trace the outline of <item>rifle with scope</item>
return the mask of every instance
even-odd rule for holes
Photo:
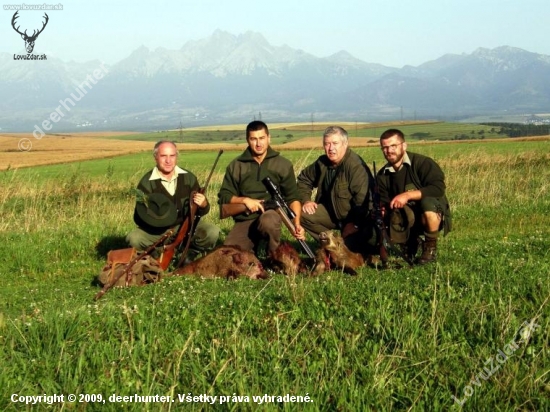
[[[292,222],[296,217],[296,215],[288,205],[282,196],[277,187],[269,177],[265,177],[262,181],[272,198],[263,201],[263,206],[264,210],[275,210],[279,215],[285,225],[292,234],[294,234],[296,229],[294,223]],[[247,215],[251,213],[244,204],[224,204],[220,206],[220,218],[223,219],[241,214]],[[304,240],[298,240],[303,250],[310,258],[315,259],[315,255],[311,249]]]

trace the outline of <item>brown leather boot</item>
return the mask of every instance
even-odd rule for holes
[[[407,243],[407,255],[410,260],[413,261],[417,258],[416,257],[419,247],[422,243],[423,242],[421,238],[419,236],[415,236],[415,237],[410,238]]]
[[[422,245],[422,253],[420,257],[417,262],[417,264],[421,265],[434,262],[436,261],[437,253],[437,237],[430,237],[426,236],[424,241]]]

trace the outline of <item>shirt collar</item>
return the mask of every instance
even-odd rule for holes
[[[153,170],[149,179],[150,180],[160,180],[169,181],[169,180],[163,177],[160,173],[157,166],[155,166]],[[175,172],[171,180],[177,179],[178,175],[187,173],[188,172],[184,170],[178,166],[176,166],[174,170]]]
[[[412,164],[409,157],[407,152],[405,152],[405,153],[402,165],[405,164],[409,164],[407,165],[412,166]],[[384,169],[384,172],[388,171],[389,172],[394,173],[398,172],[394,169],[394,167],[388,164]]]

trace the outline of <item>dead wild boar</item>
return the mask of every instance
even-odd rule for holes
[[[307,270],[306,266],[293,246],[287,242],[281,242],[275,251],[269,253],[269,255],[266,261],[266,266],[275,271],[280,272],[288,276],[294,276],[299,273],[305,273]]]
[[[340,234],[333,231],[326,231],[319,234],[320,247],[317,252],[315,269],[313,271],[313,275],[318,275],[332,269],[340,269],[351,275],[357,275],[356,269],[364,265],[365,261],[362,255],[349,250]]]
[[[218,278],[235,279],[239,277],[247,277],[251,279],[266,279],[268,276],[260,262],[252,252],[243,250],[237,246],[228,246],[224,245],[218,247],[208,254],[201,258],[175,270],[172,274],[176,276],[194,274],[206,278]]]

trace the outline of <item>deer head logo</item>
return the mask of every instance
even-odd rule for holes
[[[27,35],[27,30],[24,32],[19,31],[19,26],[16,28],[15,26],[16,20],[19,16],[18,15],[18,11],[12,16],[12,26],[17,33],[19,33],[25,42],[26,50],[28,54],[32,53],[36,39],[40,33],[44,30],[49,20],[48,16],[45,12],[45,21],[42,28],[38,31],[34,30],[32,35],[30,36]]]

